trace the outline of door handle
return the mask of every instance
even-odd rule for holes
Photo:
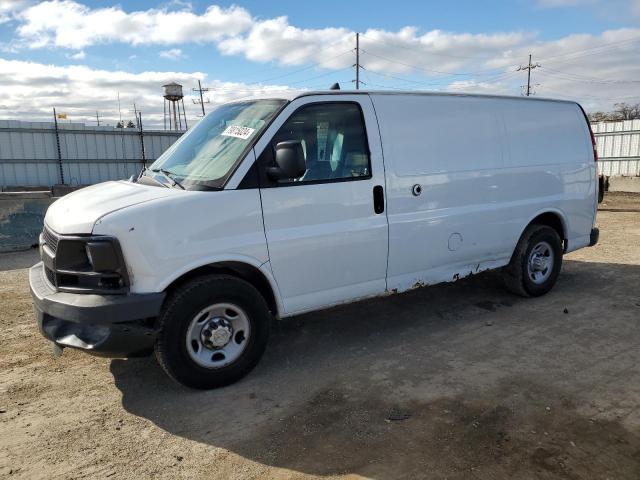
[[[377,214],[380,214],[384,212],[384,193],[382,185],[377,185],[373,187],[374,212]]]

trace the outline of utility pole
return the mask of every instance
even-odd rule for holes
[[[209,99],[207,97],[206,102],[205,101],[203,97],[203,92],[207,92],[211,89],[207,88],[203,88],[199,79],[198,82],[198,88],[196,89],[197,88],[191,89],[195,92],[199,93],[200,100],[193,100],[194,105],[195,104],[200,104],[202,109],[202,113],[203,117],[204,117],[206,113],[205,112],[204,104],[209,103]]]
[[[97,110],[96,113],[97,126],[100,126],[100,122],[99,113]]]
[[[356,64],[355,62],[356,81],[355,79],[356,90],[359,90],[360,83],[359,76],[360,67],[359,56],[359,33],[356,33]]]
[[[526,92],[526,96],[530,96],[531,92],[531,71],[536,68],[541,67],[541,64],[539,63],[532,64],[532,56],[533,55],[529,54],[529,61],[527,66],[519,66],[517,71],[527,70],[527,79]]]

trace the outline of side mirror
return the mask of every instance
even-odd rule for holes
[[[277,166],[268,168],[267,173],[271,179],[276,180],[294,178],[298,178],[305,174],[306,170],[306,165],[302,143],[296,140],[278,142],[275,148],[275,161]]]

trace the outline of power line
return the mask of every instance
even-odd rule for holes
[[[640,80],[628,80],[606,79],[600,79],[593,77],[589,77],[578,74],[568,72],[564,72],[551,68],[545,67],[545,72],[550,75],[564,80],[571,81],[588,83],[603,84],[617,84],[636,83],[640,83]]]
[[[386,78],[392,78],[403,82],[410,83],[423,86],[442,86],[442,82],[448,82],[448,80],[429,82],[421,81],[405,78],[390,74],[386,73],[379,73],[372,70],[367,69],[361,65],[361,69],[366,71],[367,73]]]
[[[556,90],[545,85],[544,85],[542,90],[550,91],[556,95],[569,99],[582,98],[590,100],[610,100],[620,100],[632,98],[638,98],[638,95],[610,97],[597,96],[586,94],[575,94],[577,95],[568,94],[559,90]]]
[[[214,88],[214,90],[224,92],[247,92],[254,93],[257,91],[264,90],[268,92],[286,91],[287,87],[280,89],[270,89],[258,84],[246,84],[243,86],[238,86],[228,85]],[[338,70],[334,70],[293,82],[289,82],[289,85],[295,85],[320,78],[350,70],[353,68],[350,66]]]
[[[311,64],[301,69],[284,75],[294,74],[300,71],[303,71],[320,65],[324,62],[337,58],[353,51],[353,49],[350,49],[347,51],[339,54],[335,56],[328,59],[321,60],[317,62]],[[348,39],[346,35],[338,39],[330,42],[324,45],[322,51],[327,51],[331,47],[340,43],[347,42]],[[254,76],[262,73],[272,71],[281,67],[277,65],[269,68],[262,69],[258,71],[253,72],[250,76]],[[269,80],[261,80],[263,81],[253,82],[254,83],[258,83],[263,82]],[[283,75],[279,75],[274,78],[278,78]],[[349,33],[349,38],[351,35]]]
[[[518,74],[518,70],[514,70],[510,71],[504,72],[499,75],[485,79],[481,80],[481,83],[489,84],[494,83],[498,83],[496,82],[507,80],[505,79],[511,78],[517,75]]]
[[[600,55],[616,49],[623,46],[640,41],[640,36],[630,38],[623,40],[604,44],[594,47],[546,57],[542,56],[542,60],[561,59],[567,59],[570,61],[588,56]],[[420,50],[395,43],[392,44],[381,39],[375,38],[362,34],[363,38],[370,41],[396,48],[400,48],[424,55],[432,55],[463,59],[494,59],[496,56],[465,56],[446,54],[437,52]],[[491,71],[499,70],[499,68],[494,68],[475,72],[461,73],[450,72],[449,74],[462,75],[477,75]],[[501,58],[514,58],[512,55]],[[426,70],[421,67],[414,66],[415,68]],[[369,51],[369,54],[376,56]],[[362,49],[363,54],[366,51]],[[389,61],[392,60],[384,58]],[[403,63],[395,61],[397,63]]]
[[[547,57],[543,57],[543,60],[559,59],[566,58],[564,59],[570,58],[571,60],[587,56],[595,55],[603,53],[607,53],[608,51],[613,50],[620,46],[640,41],[640,36],[624,40],[600,45],[595,47],[592,47],[588,49],[579,50],[567,53],[555,55]],[[585,54],[574,57],[572,56],[577,54]],[[609,48],[611,47],[617,47],[615,48]],[[590,52],[596,52],[594,53],[588,53]]]
[[[249,83],[249,85],[257,85],[274,80],[282,78],[296,74],[313,68],[319,65],[319,62],[317,62],[297,70],[276,76],[271,77],[255,82]],[[348,51],[344,53],[349,53]]]
[[[439,91],[443,89],[450,89],[454,87],[449,83],[449,84],[426,82],[421,82],[409,79],[387,74],[378,73],[367,69],[361,66],[367,79],[368,85],[375,87],[380,87],[386,89],[399,90],[404,91],[417,89],[418,90],[424,90],[419,87],[432,87],[434,90]],[[406,82],[410,82],[415,85],[411,87],[407,87],[387,85],[372,82],[368,78],[371,74],[385,78],[392,78]],[[492,78],[492,79],[483,80],[477,83],[483,85],[497,83],[503,80],[516,76],[519,73],[516,71],[509,71]]]
[[[257,81],[243,84],[249,86],[260,86],[267,82],[294,75],[311,69],[315,67],[321,66],[322,64],[353,52],[353,49],[349,49],[331,57],[322,60],[311,64],[299,69],[279,75],[266,78]],[[294,83],[300,83],[299,81]],[[219,90],[216,87],[215,90]]]
[[[361,49],[362,53],[368,55],[379,58],[388,62],[397,64],[405,66],[413,69],[418,70],[424,71],[430,74],[434,73],[447,76],[470,76],[486,74],[484,72],[500,70],[500,68],[490,69],[473,72],[450,72],[437,70],[433,69],[429,69],[424,67],[413,64],[391,59],[382,55],[376,54],[364,49]]]
[[[352,67],[346,67],[344,68],[330,71],[319,75],[294,82],[289,82],[290,85],[293,85],[306,82],[315,79],[324,77],[335,74],[342,71],[351,70]]]

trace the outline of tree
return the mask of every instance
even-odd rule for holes
[[[611,115],[617,120],[631,120],[640,118],[640,103],[632,105],[625,103],[616,103],[614,106],[615,108]]]
[[[116,128],[124,128],[124,125],[122,121],[120,121],[116,124]]]
[[[616,103],[613,111],[609,112],[596,111],[588,115],[590,121],[594,122],[609,121],[618,121],[640,119],[640,102],[633,105],[625,103]]]
[[[133,123],[130,119],[126,125],[126,128],[134,128],[136,127],[134,123]]]
[[[593,122],[600,122],[609,120],[609,114],[608,114],[604,112],[598,111],[592,113],[588,115],[590,121]]]

